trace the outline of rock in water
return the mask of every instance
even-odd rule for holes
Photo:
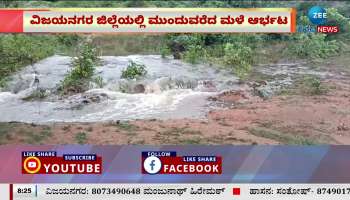
[[[81,97],[84,99],[82,100],[88,103],[100,103],[102,101],[107,99],[108,98],[107,94],[103,93],[90,93],[92,94],[87,94]]]
[[[271,88],[267,87],[257,87],[259,88],[254,88],[254,95],[258,96],[265,100],[271,98],[273,94],[273,90],[272,92]]]
[[[145,91],[145,86],[142,84],[137,84],[133,87],[133,91],[131,92],[136,93],[144,93]]]
[[[70,108],[71,109],[79,109],[83,108],[84,105],[88,105],[94,103],[99,103],[108,99],[108,95],[105,93],[85,93],[87,94],[77,95],[73,97],[69,100]]]

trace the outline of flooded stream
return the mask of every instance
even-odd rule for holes
[[[25,68],[12,77],[7,88],[3,88],[0,94],[0,122],[17,121],[35,123],[58,122],[90,122],[114,120],[148,119],[152,118],[165,119],[188,118],[203,118],[208,111],[209,107],[207,97],[224,90],[237,88],[237,79],[230,73],[201,65],[190,65],[181,61],[154,55],[109,56],[101,57],[101,66],[98,66],[95,73],[103,79],[103,88],[91,83],[91,89],[84,93],[62,98],[54,92],[69,71],[72,58],[65,56],[55,55]],[[148,72],[146,77],[141,80],[126,80],[120,78],[123,69],[125,69],[130,61],[145,65]],[[46,91],[49,95],[44,100],[23,100],[38,89]]]
[[[207,98],[227,90],[237,90],[241,87],[238,83],[238,79],[230,72],[203,65],[193,65],[170,58],[163,58],[159,55],[102,56],[100,64],[95,71],[95,77],[102,77],[102,84],[90,84],[90,89],[84,93],[63,97],[57,94],[57,89],[64,77],[71,69],[72,57],[55,55],[26,68],[11,77],[7,87],[2,89],[0,93],[0,121],[5,122],[17,121],[22,122],[37,123],[60,122],[93,122],[114,120],[157,119],[173,119],[194,118],[199,119],[204,118],[209,110],[216,108]],[[256,68],[260,73],[275,77],[261,88],[269,94],[285,86],[293,84],[293,77],[300,75],[315,75],[321,77],[331,76],[331,73],[313,70],[301,63],[286,63],[260,66]],[[123,71],[131,61],[145,65],[148,74],[142,80],[128,80],[120,78]],[[47,94],[44,99],[34,100],[25,99],[39,89]]]

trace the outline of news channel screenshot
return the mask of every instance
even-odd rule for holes
[[[169,0],[83,1],[39,0],[0,0],[0,200],[223,200],[346,200],[350,198],[350,1],[299,1]]]

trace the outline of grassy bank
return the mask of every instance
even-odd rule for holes
[[[69,34],[65,35],[59,35],[37,34],[33,35],[29,34],[4,34],[0,36],[0,87],[5,86],[8,79],[10,75],[27,65],[31,65],[42,59],[43,59],[56,53],[63,53],[71,51],[72,47],[78,42],[80,37],[76,35]]]
[[[247,77],[252,70],[252,66],[256,64],[276,62],[280,60],[292,60],[305,59],[309,61],[326,59],[333,56],[337,56],[348,53],[350,43],[346,38],[346,33],[340,35],[336,37],[328,37],[327,35],[315,33],[313,34],[298,33],[289,35],[269,34],[175,34],[167,35],[166,40],[166,50],[162,51],[193,64],[202,63],[207,63],[210,65],[220,66],[229,70],[243,80]]]
[[[50,36],[43,36],[35,35],[37,36],[7,34],[8,35],[0,35],[0,67],[0,85],[4,86],[9,75],[17,71],[26,65],[35,63],[39,60],[51,55],[54,53],[54,47],[57,43],[57,41],[54,37]]]
[[[123,56],[135,54],[142,54],[146,55],[153,54],[160,54],[161,50],[164,45],[164,35],[141,34],[127,35],[121,34],[123,35],[106,35],[100,34],[102,35],[95,35],[93,38],[93,44],[101,48],[100,54],[107,56]]]

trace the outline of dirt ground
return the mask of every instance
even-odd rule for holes
[[[0,123],[0,144],[93,144],[97,145],[120,144],[140,144],[155,145],[178,144],[241,144],[245,145],[276,144],[291,144],[302,145],[325,144],[350,144],[350,69],[347,61],[350,57],[325,63],[324,67],[332,73],[342,75],[327,78],[322,80],[322,86],[327,88],[327,92],[313,95],[303,93],[303,88],[297,85],[268,99],[252,95],[250,84],[243,85],[241,91],[229,91],[210,98],[212,102],[222,105],[222,109],[214,110],[208,113],[205,120],[186,119],[176,120],[158,120],[154,119],[146,120],[102,122],[98,123],[58,123],[42,125],[20,123],[16,122]]]

